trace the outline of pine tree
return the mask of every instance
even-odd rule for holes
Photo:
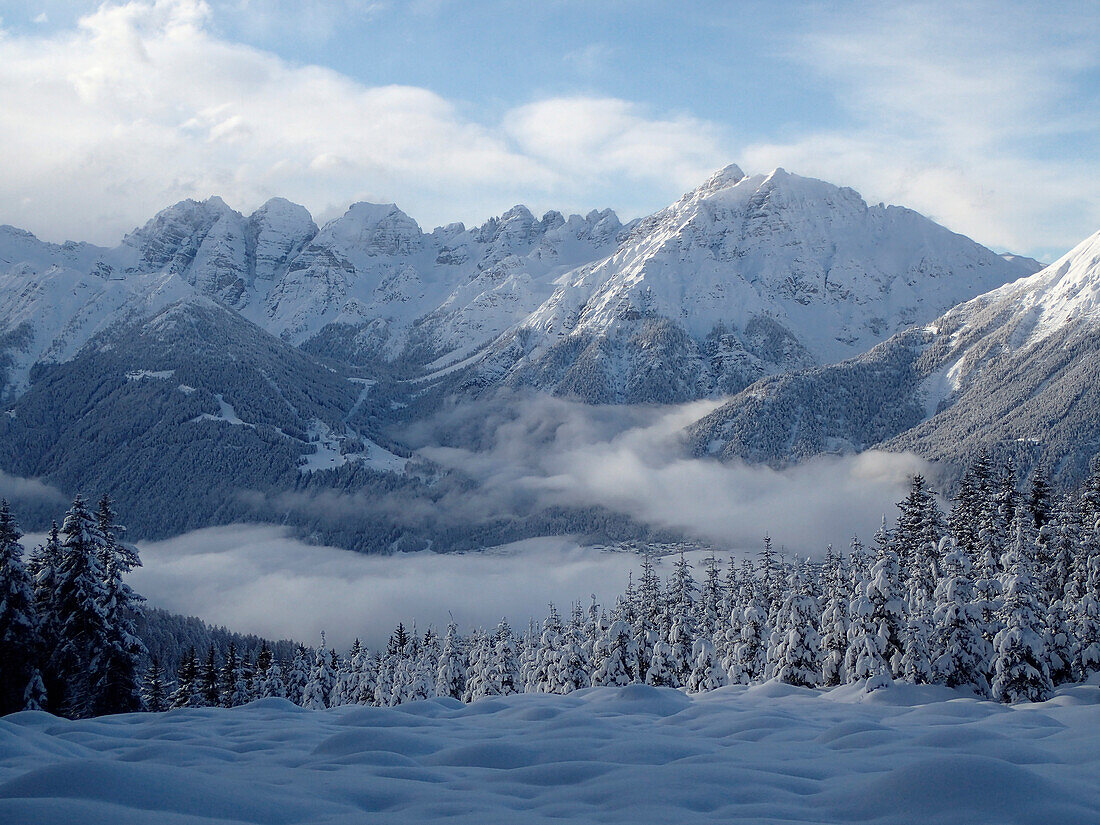
[[[180,662],[177,674],[177,681],[176,688],[172,693],[170,699],[170,706],[174,708],[195,707],[201,704],[198,684],[199,674],[197,655],[195,648],[191,646]]]
[[[341,659],[340,666],[336,672],[334,684],[330,698],[331,706],[341,706],[355,703],[358,693],[358,686],[363,652],[363,648],[360,640],[356,638],[347,656]]]
[[[133,569],[142,566],[136,549],[121,542],[119,538],[124,528],[117,524],[110,499],[105,494],[100,501],[96,515],[99,544],[98,555],[104,578],[103,609],[110,632],[110,643],[106,650],[103,665],[103,678],[96,713],[120,713],[141,709],[141,693],[139,683],[140,662],[146,653],[145,646],[136,633],[134,619],[145,600],[131,589],[123,577]]]
[[[287,688],[281,665],[277,661],[273,661],[261,674],[258,679],[257,694],[260,698],[287,698]]]
[[[692,653],[692,668],[686,683],[688,693],[697,693],[714,690],[725,685],[726,681],[725,673],[716,656],[713,644],[705,637],[701,637],[695,640]]]
[[[289,666],[284,675],[286,698],[295,704],[302,706],[305,687],[310,677],[310,668],[307,648],[302,645],[298,645]]]
[[[831,545],[828,549],[824,571],[826,579],[826,604],[822,613],[820,631],[822,650],[822,685],[828,687],[839,685],[844,681],[844,665],[848,644],[847,637],[849,622],[849,610],[850,594],[848,588],[848,580],[841,558],[833,555]]]
[[[527,692],[542,693],[554,692],[553,687],[560,682],[558,673],[564,628],[554,605],[550,603],[548,613],[534,653],[534,659],[527,675],[526,688]]]
[[[934,677],[930,644],[932,629],[928,615],[923,608],[918,612],[911,613],[908,620],[901,663],[903,680],[914,684],[930,684]]]
[[[321,637],[321,644],[317,651],[311,671],[307,682],[303,689],[302,700],[302,707],[315,710],[328,708],[335,677],[326,645],[325,634],[322,630]]]
[[[22,536],[6,501],[0,501],[0,650],[4,651],[0,668],[0,716],[24,709],[27,689],[33,679],[39,678],[37,663],[42,651],[42,640],[39,634],[39,621],[32,581],[23,561],[23,548],[19,541]]]
[[[907,625],[905,602],[902,596],[898,556],[891,537],[886,528],[884,516],[881,527],[874,537],[876,559],[870,571],[870,578],[863,590],[872,607],[870,619],[873,623],[880,640],[876,646],[894,676],[901,676],[903,667],[901,662]]]
[[[994,698],[1001,702],[1042,701],[1049,697],[1053,689],[1050,673],[1049,656],[1043,634],[1043,623],[1037,602],[1024,517],[1015,518],[1017,535],[1014,547],[1007,553],[1004,565],[1010,571],[1005,586],[1005,626],[997,634],[994,640],[995,653],[992,692]]]
[[[821,681],[817,657],[820,641],[817,631],[818,616],[816,601],[813,597],[806,567],[804,565],[789,576],[788,595],[784,601],[780,619],[780,631],[772,636],[773,640],[769,653],[774,675],[779,681],[798,686],[813,687]]]
[[[1074,635],[1071,617],[1060,599],[1052,603],[1047,612],[1045,626],[1045,640],[1050,658],[1052,682],[1055,686],[1071,682],[1076,678],[1075,666],[1077,659],[1077,641]]]
[[[56,521],[51,524],[46,544],[38,546],[31,555],[27,569],[32,583],[38,634],[41,644],[41,677],[46,688],[47,700],[46,708],[58,711],[63,686],[58,675],[53,672],[52,652],[59,648],[58,619],[56,612],[55,596],[62,556],[60,529]]]
[[[454,622],[449,624],[442,648],[436,673],[435,694],[439,696],[449,697],[461,700],[464,694],[466,678],[465,658],[463,649],[456,626]]]
[[[927,488],[923,477],[918,474],[913,477],[909,494],[898,506],[900,512],[894,535],[894,544],[902,564],[906,566],[910,609],[918,609],[933,602],[935,587],[940,574],[939,549],[944,530],[943,519],[932,493]]]
[[[734,647],[733,656],[736,663],[736,671],[730,667],[727,674],[730,681],[745,684],[763,680],[766,672],[768,643],[771,635],[771,630],[767,624],[766,603],[761,598],[759,593],[754,593],[752,599],[742,611],[740,637]]]
[[[721,571],[718,561],[712,552],[705,560],[706,574],[703,584],[700,590],[697,611],[698,615],[696,623],[699,633],[714,641],[722,616],[722,609],[725,598],[725,591],[721,575]]]
[[[105,666],[113,638],[104,608],[106,597],[103,572],[99,560],[98,529],[82,498],[78,496],[65,517],[62,529],[62,555],[48,611],[57,632],[56,646],[50,660],[50,671],[56,681],[57,691],[49,685],[51,704],[72,719],[93,716],[99,707],[106,677]]]
[[[198,676],[198,692],[202,705],[209,707],[218,707],[221,703],[221,696],[219,686],[219,669],[217,665],[215,647],[211,644],[204,664],[199,667]]]
[[[845,656],[844,673],[849,683],[865,680],[879,679],[884,672],[888,676],[891,669],[885,658],[886,640],[880,629],[880,621],[877,615],[878,607],[868,592],[881,592],[872,590],[872,582],[868,580],[860,584],[849,605],[850,622],[848,632],[848,646]]]
[[[945,575],[937,587],[934,619],[933,668],[936,680],[950,687],[971,687],[981,697],[989,696],[989,685],[986,677],[987,665],[992,653],[991,645],[982,635],[980,625],[981,617],[974,600],[974,588],[970,577],[971,569],[970,558],[962,547],[955,546],[945,557]]]
[[[220,699],[220,705],[227,708],[235,706],[234,702],[237,682],[239,677],[240,663],[238,657],[235,643],[231,641],[226,652],[218,677],[218,687]]]
[[[165,683],[163,671],[156,658],[153,658],[143,680],[142,693],[142,700],[146,710],[152,712],[163,712],[170,707],[167,687]]]
[[[590,663],[581,640],[577,635],[570,633],[566,637],[560,653],[557,671],[557,680],[554,686],[554,693],[566,694],[589,686],[590,682],[589,672]]]
[[[492,693],[489,685],[491,677],[490,672],[492,653],[492,640],[484,631],[479,629],[470,641],[466,674],[466,684],[463,696],[463,701],[469,703]]]
[[[509,695],[520,691],[519,676],[519,664],[515,644],[515,638],[506,619],[502,619],[498,625],[492,651],[490,670],[490,682],[493,695]]]
[[[623,686],[637,680],[639,671],[638,646],[634,638],[633,631],[625,622],[618,621],[611,624],[596,646],[596,666],[593,672],[591,681],[593,686]]]

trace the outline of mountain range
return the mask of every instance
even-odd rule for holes
[[[68,492],[93,487],[150,502],[127,516],[140,534],[156,535],[243,518],[287,521],[324,540],[333,529],[359,549],[390,549],[410,532],[370,508],[323,529],[315,503],[325,491],[436,502],[470,483],[436,468],[395,441],[393,425],[510,393],[546,393],[594,404],[654,404],[727,397],[723,406],[689,427],[684,438],[695,455],[783,463],[821,453],[883,447],[958,462],[977,444],[1010,442],[1025,460],[1058,460],[1065,474],[1077,474],[1097,444],[1093,429],[1096,236],[1053,265],[992,251],[902,206],[868,205],[854,190],[779,170],[751,176],[730,165],[657,214],[624,223],[610,210],[536,216],[519,205],[473,229],[456,223],[427,232],[393,204],[356,204],[320,229],[303,207],[275,198],[247,217],[215,197],[170,206],[112,248],[43,242],[23,230],[0,226],[0,470],[39,478]],[[643,529],[594,512],[542,515],[534,522],[624,530]],[[453,544],[454,524],[425,531],[413,546]],[[510,535],[538,528],[500,523],[494,529]]]
[[[688,437],[694,453],[780,464],[824,452],[858,451],[873,447],[889,450],[913,450],[927,458],[956,465],[964,462],[981,447],[993,448],[1025,469],[1039,464],[1058,479],[1081,479],[1100,442],[1100,231],[1038,273],[966,301],[931,322],[907,329],[852,360],[758,382],[691,426]]]

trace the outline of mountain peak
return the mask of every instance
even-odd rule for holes
[[[747,177],[740,167],[735,164],[730,164],[716,172],[696,190],[701,193],[710,194],[735,185]]]

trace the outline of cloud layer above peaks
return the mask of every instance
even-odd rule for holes
[[[476,223],[517,203],[574,212],[610,206],[626,218],[654,212],[732,161],[753,173],[780,167],[856,188],[869,200],[908,205],[989,246],[1051,259],[1100,226],[1100,207],[1090,186],[1100,173],[1095,134],[1100,125],[1100,54],[1094,47],[1100,12],[1077,4],[1039,8],[1022,2],[837,4],[815,7],[793,2],[741,6],[706,1],[686,8],[629,0],[613,4],[521,4],[424,0],[403,4],[349,0],[298,4],[277,0],[136,0],[124,3],[44,3],[40,14],[0,0],[0,222],[25,227],[49,240],[76,239],[109,244],[177,199],[217,194],[244,212],[277,195],[305,204],[322,223],[356,200],[397,203],[427,228],[455,220]]]

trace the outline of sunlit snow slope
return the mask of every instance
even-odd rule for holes
[[[968,698],[943,687],[896,686],[867,695],[856,685],[827,693],[769,683],[755,688],[725,688],[693,699],[674,690],[640,686],[588,689],[566,696],[532,694],[482,700],[467,706],[440,698],[387,709],[348,706],[327,711],[304,711],[282,700],[265,700],[237,709],[188,710],[70,722],[39,713],[21,713],[0,720],[0,821],[8,823],[145,825],[149,823],[468,823],[475,825],[527,823],[857,823],[1079,823],[1100,822],[1100,693],[1095,685],[1066,688],[1048,703],[1008,707]]]

